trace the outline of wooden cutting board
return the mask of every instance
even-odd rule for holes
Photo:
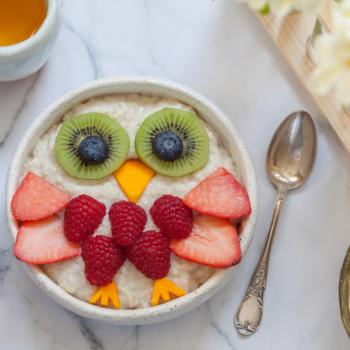
[[[256,13],[258,18],[269,33],[286,61],[318,106],[323,115],[326,117],[338,136],[345,148],[350,152],[350,112],[346,112],[342,105],[334,94],[330,94],[325,97],[319,97],[312,92],[309,85],[310,78],[315,68],[315,66],[308,57],[306,48],[308,39],[313,30],[316,20],[314,16],[302,14],[293,14],[288,16],[284,19],[280,19],[273,15],[263,15]],[[331,29],[330,12],[331,0],[320,17],[325,26]]]

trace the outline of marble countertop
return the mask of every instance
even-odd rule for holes
[[[42,109],[67,91],[98,78],[125,75],[142,75],[159,77],[180,82],[206,95],[224,110],[236,125],[250,149],[258,175],[260,200],[260,209],[255,237],[247,255],[239,266],[235,279],[206,303],[194,311],[180,318],[155,325],[136,327],[119,327],[78,317],[56,304],[32,283],[13,257],[11,242],[7,233],[3,205],[0,210],[2,229],[0,236],[0,348],[8,350],[41,350],[76,349],[108,350],[155,349],[180,350],[210,349],[309,350],[349,349],[349,341],[342,327],[339,314],[337,285],[342,261],[350,241],[350,190],[350,160],[327,123],[322,119],[309,98],[291,74],[262,28],[245,6],[232,0],[100,0],[62,0],[63,21],[59,37],[48,63],[40,72],[23,80],[11,83],[0,83],[0,112],[1,120],[0,139],[4,138],[0,148],[0,186],[4,189],[7,168],[22,134]],[[305,187],[291,194],[284,209],[274,246],[265,301],[265,312],[262,326],[257,334],[249,338],[241,338],[233,327],[233,317],[261,251],[271,216],[275,192],[265,173],[265,153],[271,137],[280,120],[290,112],[301,108],[309,110],[317,121],[319,136],[319,153],[314,173]]]

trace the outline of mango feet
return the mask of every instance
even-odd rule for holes
[[[89,303],[93,304],[97,304],[98,302],[102,306],[108,307],[110,303],[117,309],[119,309],[121,305],[120,306],[120,302],[116,284],[112,282],[104,286],[98,288],[94,295],[93,294],[89,300]]]
[[[163,301],[169,301],[170,299],[170,294],[176,297],[179,297],[185,295],[186,293],[183,289],[178,286],[173,282],[167,278],[163,278],[154,281],[154,286],[152,300],[152,306],[160,305],[159,304],[162,298]]]

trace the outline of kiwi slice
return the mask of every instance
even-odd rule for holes
[[[205,166],[208,160],[209,148],[209,140],[206,130],[198,117],[193,113],[171,108],[166,108],[152,114],[145,119],[138,130],[135,140],[135,147],[139,158],[156,172],[162,175],[177,177],[191,173]]]
[[[61,166],[72,176],[77,178],[90,180],[102,178],[114,172],[125,160],[128,154],[130,143],[127,132],[122,128],[118,122],[106,114],[98,113],[87,113],[72,118],[64,122],[56,138],[55,149],[57,159]]]

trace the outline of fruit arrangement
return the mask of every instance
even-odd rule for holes
[[[193,172],[205,166],[208,160],[208,156],[209,142],[207,133],[200,120],[193,113],[167,108],[166,108],[151,115],[144,120],[136,135],[135,146],[138,157],[158,174],[175,177],[185,175]]]
[[[176,177],[191,173],[205,166],[208,160],[209,141],[206,131],[200,120],[193,113],[175,109],[165,108],[147,117],[138,130],[135,140],[135,146],[137,154],[140,160],[155,172],[163,175]],[[103,113],[87,113],[73,118],[64,122],[57,136],[55,149],[58,162],[71,176],[83,179],[100,179],[117,171],[127,158],[130,142],[127,133],[116,120]]]
[[[19,221],[19,229],[14,248],[14,255],[23,262],[39,265],[52,263],[81,256],[84,262],[86,280],[98,289],[90,298],[89,303],[117,308],[121,307],[115,277],[127,258],[143,274],[154,281],[151,305],[155,305],[183,295],[187,292],[168,278],[172,253],[188,261],[215,268],[224,268],[240,263],[241,251],[238,233],[230,219],[240,220],[250,214],[251,208],[247,192],[229,171],[221,167],[201,181],[183,198],[165,193],[155,200],[151,208],[142,208],[137,203],[148,183],[157,175],[179,177],[204,167],[208,160],[209,147],[208,134],[199,119],[192,113],[166,108],[145,118],[136,135],[135,146],[139,159],[127,159],[129,140],[127,133],[115,120],[105,114],[95,113],[84,114],[64,122],[57,135],[55,148],[57,160],[69,175],[85,180],[99,179],[112,174],[128,200],[118,200],[108,208],[97,199],[83,193],[73,198],[66,192],[39,176],[29,172],[22,181],[13,197],[11,205],[13,215]],[[111,236],[106,236],[106,232],[99,232],[101,224],[105,217],[110,220]],[[158,230],[144,230],[148,220],[152,220]],[[145,209],[149,209],[149,218]]]
[[[99,113],[89,113],[75,117],[68,121],[64,122],[57,136],[55,149],[57,160],[66,171],[72,176],[83,179],[98,179],[110,174],[120,166],[124,162],[127,157],[130,143],[128,135],[118,122],[107,115]]]

